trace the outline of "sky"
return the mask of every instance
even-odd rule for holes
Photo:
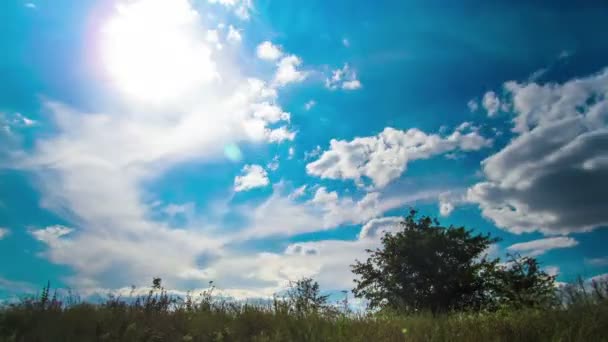
[[[400,219],[413,207],[447,225],[465,226],[502,239],[487,251],[487,256],[505,258],[508,252],[537,257],[546,271],[562,282],[608,276],[608,74],[608,41],[601,38],[608,29],[606,2],[536,1],[418,1],[138,0],[7,0],[0,7],[0,299],[36,291],[49,280],[54,287],[75,289],[84,296],[129,292],[131,285],[146,286],[155,276],[176,293],[206,288],[211,280],[229,298],[268,298],[298,278],[313,277],[328,294],[354,287],[349,265],[366,257],[365,249],[379,247],[381,234],[397,230]]]

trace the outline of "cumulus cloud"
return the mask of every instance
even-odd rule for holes
[[[245,165],[242,170],[242,175],[237,176],[234,181],[234,189],[236,192],[245,191],[256,188],[261,187],[267,186],[269,183],[269,181],[267,173],[262,166],[258,165]]]
[[[45,101],[42,109],[57,129],[53,133],[37,138],[30,151],[14,161],[14,167],[27,170],[37,177],[43,207],[54,212],[72,224],[74,230],[67,234],[63,228],[57,228],[32,231],[32,235],[48,245],[44,255],[50,262],[70,266],[75,276],[65,280],[72,286],[82,289],[90,287],[120,287],[161,274],[168,286],[185,287],[193,279],[200,279],[205,265],[218,255],[226,242],[225,237],[214,235],[214,222],[200,221],[187,222],[184,227],[177,228],[151,218],[151,210],[161,210],[143,200],[149,195],[143,186],[159,178],[168,170],[182,163],[195,160],[199,163],[223,160],[226,149],[249,143],[270,143],[291,140],[296,136],[289,128],[289,115],[278,107],[278,89],[272,85],[273,75],[267,75],[268,82],[242,75],[236,61],[219,51],[204,57],[218,77],[194,83],[196,96],[186,97],[185,101],[169,101],[160,108],[131,105],[116,108],[113,112],[84,113],[59,102]],[[163,5],[172,10],[170,20],[152,23],[170,32],[186,32],[179,42],[185,50],[209,46],[206,27],[198,20],[199,16],[187,0],[145,2],[139,0],[120,3],[117,15],[123,19],[125,15],[139,23],[139,11],[153,5]],[[178,214],[183,208],[169,207],[167,214]],[[147,30],[134,30],[131,34],[149,34]]]
[[[437,155],[457,150],[466,151],[478,150],[491,145],[491,140],[485,138],[478,134],[475,130],[465,133],[458,129],[448,136],[443,137],[437,134],[428,134],[415,128],[404,131],[386,127],[379,135],[367,137],[358,137],[350,141],[331,139],[330,148],[321,155],[318,160],[309,163],[306,167],[308,174],[329,179],[351,179],[361,186],[363,177],[370,179],[376,187],[381,188],[385,186],[405,172],[409,162],[422,159],[427,159]]]
[[[497,97],[496,93],[492,91],[489,91],[484,94],[482,101],[482,105],[487,112],[487,116],[491,117],[495,116],[498,112],[500,108],[501,102],[499,98]]]
[[[578,245],[578,241],[573,238],[567,237],[553,237],[551,238],[547,238],[539,239],[521,243],[517,243],[507,247],[507,250],[524,254],[530,256],[538,256],[543,254],[551,250],[555,249],[566,248],[570,248]]]
[[[403,222],[403,217],[383,217],[370,220],[361,228],[359,235],[359,239],[364,239],[377,238],[381,237],[384,233],[394,231],[398,229],[401,222]]]
[[[299,188],[285,196],[276,187],[273,195],[260,204],[255,206],[246,205],[236,211],[248,221],[247,227],[235,233],[234,239],[239,240],[272,236],[289,236],[325,230],[348,224],[363,224],[374,218],[377,218],[389,210],[402,207],[407,204],[435,200],[441,191],[433,190],[416,192],[405,195],[389,195],[378,192],[368,193],[358,198],[347,196],[341,196],[335,191],[331,191],[324,187],[318,187],[310,199],[302,201],[306,188]]]
[[[275,45],[269,41],[265,41],[258,45],[256,51],[258,58],[265,60],[273,61],[278,59],[283,56],[283,52],[280,46]]]
[[[280,59],[277,65],[277,71],[274,80],[279,86],[284,86],[290,83],[295,83],[303,81],[307,77],[307,73],[298,69],[298,67],[302,64],[302,60],[297,56],[293,55],[289,55]]]
[[[355,90],[361,88],[362,84],[357,78],[357,74],[355,70],[352,70],[348,64],[345,64],[341,69],[337,69],[333,70],[330,77],[326,78],[325,85],[328,89],[332,89],[332,90],[340,88],[347,90]]]
[[[497,226],[514,233],[540,231],[546,234],[562,234],[588,231],[608,225],[608,200],[605,195],[608,191],[608,98],[608,70],[580,79],[574,79],[561,84],[550,83],[546,84],[507,82],[504,87],[514,113],[513,130],[516,136],[507,146],[481,163],[486,180],[469,188],[467,196],[469,200],[479,204],[483,215],[493,221]]]

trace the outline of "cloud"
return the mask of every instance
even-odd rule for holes
[[[273,61],[278,59],[283,56],[283,52],[281,47],[276,45],[269,41],[265,41],[258,45],[256,51],[258,58],[265,60]]]
[[[191,215],[194,213],[195,209],[195,204],[191,202],[187,203],[181,204],[174,204],[172,203],[163,208],[163,212],[170,216],[170,217],[174,217],[178,215]]]
[[[236,43],[240,43],[242,40],[242,36],[239,30],[235,29],[235,27],[231,25],[229,25],[227,34],[226,39],[228,42],[236,44]]]
[[[10,231],[6,228],[0,227],[0,240],[1,240],[7,237],[10,233]]]
[[[361,88],[362,86],[361,82],[357,79],[357,75],[356,71],[352,70],[348,64],[346,64],[340,69],[336,69],[332,71],[332,75],[325,80],[325,86],[329,89],[333,90],[339,88],[347,90],[355,90]]]
[[[289,55],[280,59],[277,65],[277,71],[275,75],[274,82],[279,86],[284,86],[290,83],[295,83],[303,81],[307,77],[307,73],[297,69],[302,64],[302,60],[298,57],[294,55]]]
[[[267,173],[262,166],[258,165],[247,165],[243,167],[242,172],[243,174],[236,177],[234,181],[234,191],[238,192],[245,191],[259,187],[263,187],[268,185],[269,181]]]
[[[589,265],[601,267],[602,266],[608,266],[608,255],[607,257],[593,258],[589,259],[585,259],[585,263]]]
[[[55,225],[53,226],[49,226],[43,229],[31,230],[30,233],[34,238],[49,245],[55,245],[59,244],[62,237],[67,235],[73,232],[74,229],[59,225]]]
[[[26,4],[25,2],[25,7],[32,9],[36,9],[37,7],[37,5],[31,2],[27,2]]]
[[[533,257],[541,255],[551,250],[555,249],[566,248],[570,248],[578,245],[578,241],[573,238],[567,237],[554,237],[548,238],[539,239],[521,243],[517,243],[507,247],[507,250],[524,254]]]
[[[455,208],[455,206],[450,196],[450,193],[441,193],[439,197],[439,207],[440,215],[443,216],[448,216],[452,213]]]
[[[316,101],[314,100],[309,100],[309,101],[305,103],[304,107],[306,111],[308,111],[310,110],[316,105]]]
[[[491,91],[489,91],[484,94],[482,101],[482,105],[487,112],[487,116],[491,117],[495,116],[498,112],[500,108],[501,101],[500,100],[497,96],[495,92]]]
[[[289,115],[279,108],[277,88],[265,81],[244,76],[231,53],[218,51],[208,56],[218,78],[195,84],[195,96],[186,96],[183,101],[169,101],[160,108],[135,105],[117,106],[110,112],[85,113],[59,102],[48,100],[43,102],[42,109],[55,128],[52,134],[38,136],[31,150],[14,160],[13,166],[33,173],[41,195],[41,205],[70,223],[71,233],[58,236],[50,234],[66,230],[42,230],[31,233],[48,245],[43,254],[50,262],[68,266],[73,270],[73,276],[64,280],[70,285],[80,289],[98,287],[120,287],[161,275],[169,287],[191,287],[192,281],[198,281],[206,265],[221,254],[226,239],[221,235],[215,235],[217,222],[213,220],[193,219],[177,229],[161,219],[154,219],[153,211],[163,210],[148,203],[149,194],[144,186],[152,183],[171,169],[185,162],[207,163],[226,160],[225,154],[237,161],[241,154],[238,146],[278,142],[294,139],[295,133],[290,130]],[[205,47],[210,43],[206,39],[207,29],[196,19],[198,15],[189,1],[158,2],[176,7],[166,14],[176,16],[157,25],[169,25],[166,32],[173,32],[173,24],[180,22],[179,29],[188,32],[187,39],[179,42]],[[116,12],[126,11],[135,18],[141,18],[137,12],[146,8],[141,1],[122,2]],[[172,206],[170,212],[177,214],[181,209]],[[271,82],[274,75],[266,75]]]
[[[478,110],[479,106],[479,105],[476,100],[473,99],[467,102],[467,106],[470,112],[476,112]]]
[[[491,145],[491,140],[483,138],[475,130],[465,134],[459,130],[454,131],[451,135],[445,137],[435,134],[428,134],[415,128],[404,131],[388,127],[376,136],[364,137],[358,137],[350,141],[331,139],[330,148],[321,155],[319,159],[310,163],[306,167],[307,173],[321,178],[336,179],[350,179],[355,181],[358,185],[362,185],[362,178],[369,178],[377,188],[382,188],[405,172],[409,162],[422,159],[427,159],[437,155],[457,150],[468,151],[478,150]]]
[[[546,234],[563,234],[589,231],[601,226],[608,226],[608,200],[604,194],[608,193],[608,123],[608,70],[600,73],[579,79],[574,79],[561,84],[550,83],[546,84],[505,82],[505,89],[514,113],[513,131],[516,135],[503,149],[482,162],[485,180],[468,189],[467,199],[480,205],[483,216],[492,220],[497,226],[514,233],[540,231]]]
[[[252,12],[254,8],[252,0],[208,0],[209,3],[214,4],[219,4],[224,6],[232,10],[237,17],[243,20],[249,20]]]
[[[368,193],[359,198],[347,196],[339,196],[336,191],[330,191],[324,187],[318,187],[310,199],[302,201],[306,188],[299,188],[284,196],[276,185],[273,194],[259,205],[245,205],[235,211],[248,222],[245,228],[236,232],[231,239],[242,240],[272,236],[290,236],[326,230],[347,224],[363,224],[374,218],[380,217],[384,212],[418,202],[429,201],[436,199],[440,191],[432,190],[416,192],[405,195],[389,195],[378,192]]]
[[[383,217],[370,220],[361,228],[359,235],[359,239],[364,239],[377,238],[381,237],[384,233],[393,231],[399,229],[401,221],[402,223],[404,218],[400,217]]]
[[[350,46],[350,42],[349,39],[345,38],[343,38],[342,41],[342,43],[344,47],[348,47]]]

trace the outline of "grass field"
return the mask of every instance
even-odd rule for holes
[[[383,313],[352,314],[330,306],[319,310],[294,311],[286,301],[277,300],[266,305],[248,305],[216,300],[205,296],[202,301],[174,300],[161,291],[127,303],[118,299],[112,299],[102,304],[74,303],[67,305],[49,297],[48,291],[39,298],[4,307],[0,312],[0,341],[229,341],[492,341],[608,341],[608,302],[602,294],[576,292],[568,306],[540,309],[505,309],[494,312],[470,313],[456,313],[433,316],[429,314],[402,315]]]

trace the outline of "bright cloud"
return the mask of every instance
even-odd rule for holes
[[[333,70],[330,77],[326,78],[325,82],[325,86],[329,89],[335,90],[333,89],[341,88],[347,90],[355,90],[361,88],[362,84],[357,78],[357,74],[356,71],[352,70],[348,64],[346,64],[340,69]]]
[[[239,43],[242,41],[242,36],[240,32],[234,26],[230,25],[228,27],[228,32],[226,38],[227,41],[234,44]]]
[[[278,59],[283,56],[283,52],[280,46],[275,45],[269,41],[265,41],[258,45],[256,51],[258,58],[265,60],[273,61]]]
[[[307,77],[307,73],[297,69],[302,64],[302,60],[298,57],[294,55],[289,55],[284,57],[279,61],[277,66],[278,68],[275,77],[275,82],[280,86],[284,86],[290,83],[295,83],[303,81]]]
[[[608,135],[608,70],[585,78],[571,80],[562,84],[549,83],[544,85],[534,83],[520,84],[512,81],[505,84],[515,116],[513,120],[515,138],[500,151],[482,162],[483,172],[486,179],[470,188],[468,194],[468,199],[480,205],[484,216],[494,221],[496,225],[514,233],[540,231],[546,234],[559,234],[588,231],[608,224],[608,203],[605,195],[608,191],[608,149],[606,142]]]
[[[267,82],[242,75],[238,63],[221,51],[210,53],[207,28],[199,20],[199,15],[188,1],[139,0],[120,3],[114,15],[103,28],[109,70],[118,88],[139,99],[163,92],[184,91],[183,101],[166,100],[161,107],[130,106],[107,113],[83,113],[58,102],[44,101],[44,110],[56,128],[56,132],[37,139],[31,154],[20,158],[14,166],[33,172],[37,177],[44,208],[53,211],[74,224],[71,233],[59,236],[50,234],[67,231],[56,229],[33,231],[33,236],[47,244],[46,256],[51,262],[71,266],[75,275],[66,281],[71,285],[79,288],[124,286],[161,274],[169,286],[183,286],[193,279],[199,279],[205,264],[220,253],[225,240],[211,234],[215,227],[212,223],[188,222],[184,227],[176,228],[150,218],[150,211],[159,209],[148,204],[144,199],[148,195],[142,187],[176,165],[193,160],[200,162],[223,160],[225,154],[235,157],[238,145],[250,143],[261,144],[293,140],[295,136],[289,126],[289,115],[279,107],[277,88]],[[180,215],[191,209],[176,204],[164,208],[168,216]],[[139,61],[143,48],[153,55],[153,49],[176,47]],[[247,177],[239,186],[249,186]],[[268,81],[273,81],[275,75],[267,75]],[[156,76],[164,80],[155,84]],[[197,96],[187,96],[191,91]]]
[[[267,173],[262,166],[258,165],[245,165],[242,171],[242,175],[237,176],[234,181],[234,190],[237,192],[242,191],[246,191],[255,188],[267,186],[269,183],[269,181]]]
[[[491,145],[491,140],[482,137],[475,131],[463,134],[460,130],[456,130],[450,135],[445,137],[435,134],[427,134],[417,129],[411,129],[403,131],[388,127],[376,136],[366,137],[359,137],[349,141],[331,139],[330,148],[321,155],[319,159],[308,164],[306,168],[309,174],[323,178],[336,179],[352,179],[358,184],[362,184],[362,177],[370,179],[376,187],[380,188],[385,186],[405,172],[409,162],[422,159],[427,159],[433,156],[457,150],[468,151],[478,150]]]
[[[555,249],[566,248],[570,248],[578,245],[578,241],[572,238],[568,237],[554,237],[550,238],[547,238],[535,240],[530,241],[521,243],[517,243],[507,247],[507,250],[514,252],[518,252],[526,255],[533,256],[538,256],[543,254],[551,250]]]
[[[487,116],[491,117],[495,116],[498,112],[500,108],[501,102],[499,98],[497,97],[496,93],[492,91],[489,91],[484,94],[482,101],[482,105],[487,112]]]

